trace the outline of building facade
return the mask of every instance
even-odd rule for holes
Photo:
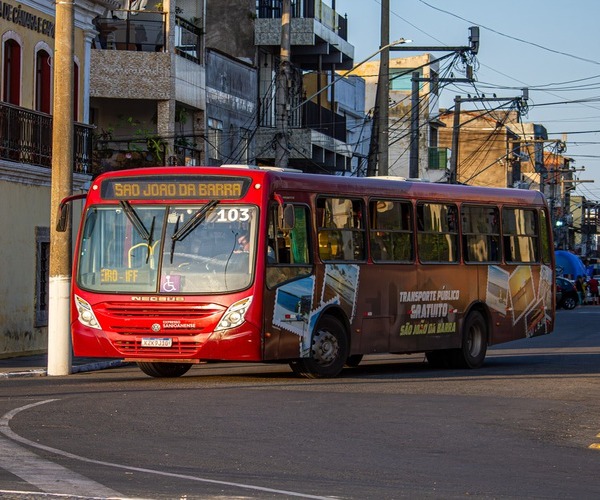
[[[0,224],[0,257],[4,264],[0,270],[0,357],[43,352],[47,349],[49,247],[52,231],[50,226],[50,199],[52,144],[52,117],[54,72],[52,63],[55,49],[55,15],[54,2],[9,1],[1,2],[0,17],[1,56],[0,101],[0,208],[3,214]],[[75,129],[73,176],[73,187],[76,192],[85,188],[91,167],[91,128],[88,124],[89,64],[94,29],[93,20],[101,11],[116,7],[118,3],[85,1],[75,4],[74,33],[74,90],[73,101]]]

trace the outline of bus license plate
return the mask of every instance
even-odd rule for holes
[[[172,347],[172,338],[141,338],[141,347]]]

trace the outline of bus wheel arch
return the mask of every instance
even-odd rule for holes
[[[310,353],[308,357],[291,361],[290,365],[294,373],[309,378],[331,378],[339,375],[345,364],[350,352],[349,328],[344,316],[334,309],[322,313],[317,322],[314,330],[311,334]]]
[[[157,378],[174,378],[179,377],[186,373],[191,368],[192,364],[190,363],[180,363],[158,362],[137,362],[138,366],[146,375]]]

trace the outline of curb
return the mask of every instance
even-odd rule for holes
[[[90,363],[81,365],[72,366],[71,370],[71,374],[87,372],[119,367],[128,365],[130,363],[119,360],[110,360],[112,361]],[[41,377],[47,376],[47,369],[43,368],[35,369],[19,371],[0,373],[0,379],[7,378]]]

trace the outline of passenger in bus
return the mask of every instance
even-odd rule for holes
[[[372,233],[371,244],[371,249],[372,259],[375,261],[385,261],[392,260],[391,253],[388,248],[388,244],[385,240],[386,233],[378,231]]]

